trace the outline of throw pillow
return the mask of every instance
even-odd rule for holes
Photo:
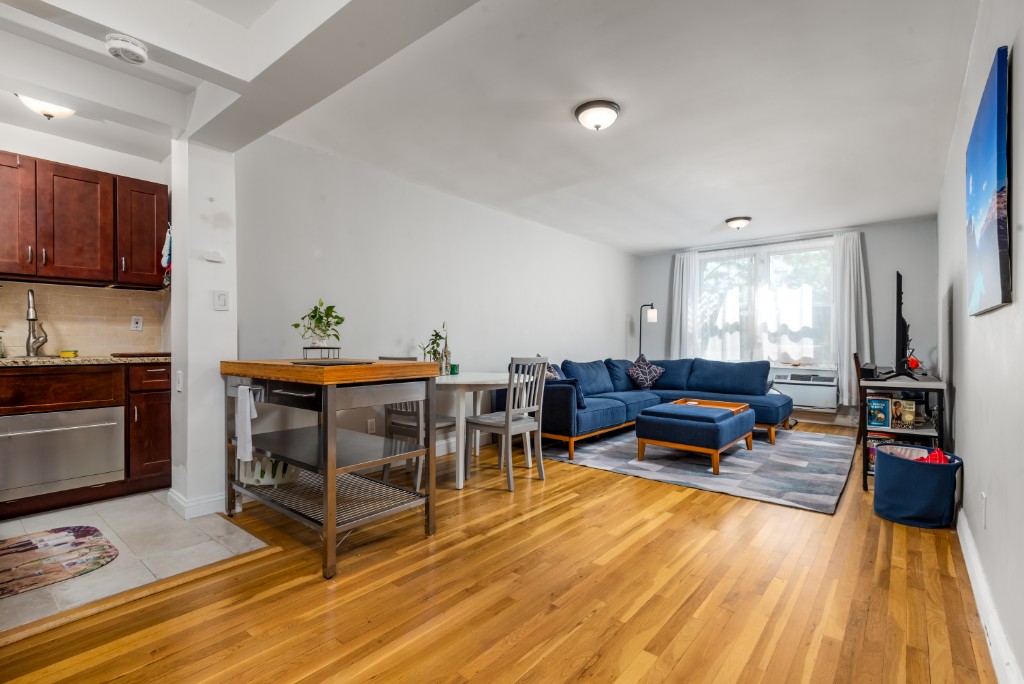
[[[627,370],[627,374],[630,378],[640,389],[649,390],[665,371],[665,368],[652,364],[646,359],[645,355],[641,354],[634,363],[632,367]]]
[[[563,379],[559,379],[546,381],[545,389],[548,387],[555,385],[568,385],[574,388],[575,399],[576,405],[578,409],[585,409],[587,406],[582,390],[578,380],[574,378]]]
[[[564,376],[557,364],[548,363],[546,369],[545,378],[548,380],[564,379]],[[541,357],[540,353],[535,355],[539,358]]]

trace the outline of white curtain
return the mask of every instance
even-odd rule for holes
[[[692,358],[698,355],[696,347],[700,288],[700,260],[698,251],[676,253],[673,258],[671,285],[670,312],[670,359]]]
[[[861,363],[871,362],[871,335],[866,282],[863,265],[863,250],[860,232],[841,233],[835,237],[834,286],[836,301],[836,340],[834,346],[836,351],[840,393],[839,402],[844,405],[855,405],[859,396],[856,371],[853,360],[853,353],[858,353]]]

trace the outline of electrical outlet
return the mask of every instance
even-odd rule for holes
[[[367,419],[367,434],[375,434],[376,430],[375,423],[375,419]]]
[[[132,316],[131,318],[130,329],[134,331],[143,331],[143,316]]]

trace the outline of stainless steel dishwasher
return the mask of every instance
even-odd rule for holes
[[[39,413],[0,417],[0,502],[112,482],[124,479],[124,406]]]

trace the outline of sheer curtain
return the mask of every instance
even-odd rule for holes
[[[700,281],[700,254],[694,251],[674,254],[672,268],[670,307],[670,358],[692,358],[698,355],[695,344],[699,309]]]
[[[836,341],[835,346],[839,376],[840,404],[855,405],[859,396],[856,370],[853,363],[853,353],[857,352],[862,363],[871,362],[871,351],[870,338],[871,334],[866,281],[864,273],[862,240],[859,232],[841,233],[835,237],[834,288],[836,295]]]

